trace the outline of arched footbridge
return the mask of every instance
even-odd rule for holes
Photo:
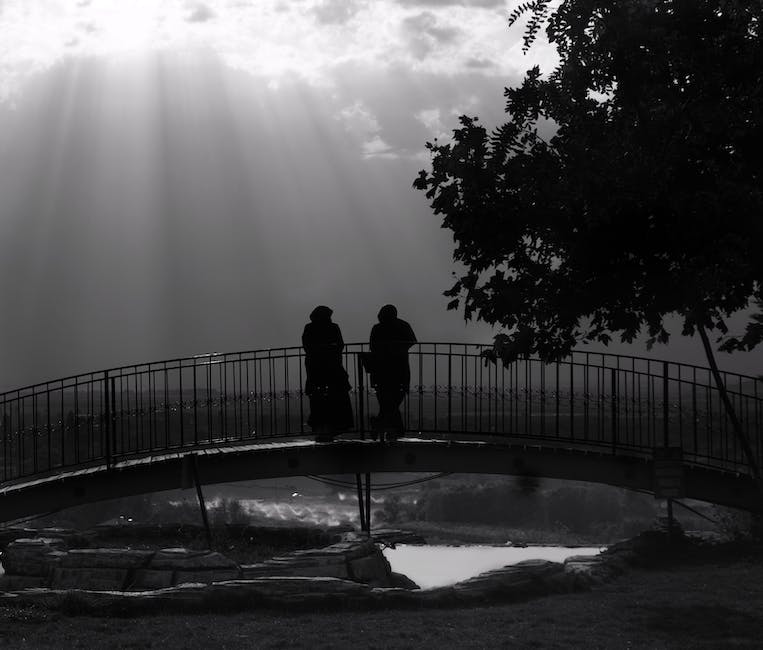
[[[202,484],[299,475],[393,472],[472,472],[583,480],[654,492],[659,496],[687,497],[752,510],[761,510],[761,493],[708,369],[674,362],[593,352],[577,352],[557,363],[547,364],[530,357],[505,366],[487,362],[483,354],[490,346],[448,343],[419,343],[410,350],[412,386],[403,406],[406,435],[392,445],[370,440],[370,416],[376,413],[376,400],[358,358],[365,344],[346,345],[343,361],[350,377],[355,427],[327,443],[315,442],[306,423],[310,404],[304,392],[304,353],[299,347],[196,356],[87,373],[5,392],[0,397],[0,522],[94,501],[187,486],[189,465]],[[723,372],[729,396],[759,465],[763,465],[761,434],[763,387],[761,379]]]

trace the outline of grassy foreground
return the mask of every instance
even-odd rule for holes
[[[75,616],[28,607],[0,607],[0,647],[22,648],[351,648],[714,648],[763,646],[763,559],[759,553],[722,553],[673,566],[631,570],[616,580],[588,592],[552,596],[519,603],[460,609],[291,613],[262,610],[226,614],[158,615],[138,618],[111,618]]]

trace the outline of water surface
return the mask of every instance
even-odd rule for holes
[[[424,589],[429,588],[450,585],[488,571],[530,559],[539,559],[561,562],[568,557],[578,555],[596,555],[606,547],[583,547],[573,548],[554,546],[533,546],[525,547],[476,545],[456,546],[422,545],[399,545],[394,549],[388,548],[383,551],[391,566],[392,571],[404,574]]]

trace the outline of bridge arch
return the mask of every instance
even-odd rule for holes
[[[8,391],[0,395],[0,522],[102,498],[180,487],[182,456],[196,453],[203,483],[294,475],[397,471],[443,471],[533,475],[598,482],[651,491],[655,486],[655,458],[663,449],[679,454],[686,496],[756,510],[761,501],[708,369],[674,362],[582,351],[551,365],[530,357],[506,366],[486,362],[483,354],[490,346],[450,343],[420,343],[411,351],[412,389],[403,407],[409,439],[388,447],[364,439],[376,404],[359,360],[364,344],[347,345],[343,357],[351,379],[356,428],[332,444],[316,444],[308,440],[303,351],[297,348],[203,355],[93,372]],[[760,464],[763,454],[760,432],[762,383],[755,378],[725,372],[729,393]]]

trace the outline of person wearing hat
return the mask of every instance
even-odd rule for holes
[[[334,311],[322,305],[315,308],[310,315],[310,322],[305,326],[302,337],[302,341],[305,352],[306,383],[304,392],[309,396],[310,408],[308,424],[316,435],[316,441],[331,441],[336,433],[353,427],[354,419],[349,393],[351,388],[347,373],[342,362],[342,354],[344,343],[339,326],[330,319]]]

